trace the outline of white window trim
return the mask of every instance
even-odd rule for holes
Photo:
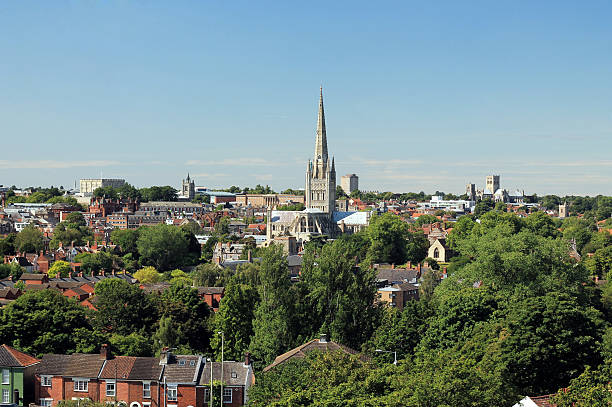
[[[10,384],[10,370],[8,369],[2,369],[2,379],[1,381],[3,385],[6,384],[6,385]],[[6,377],[6,381],[5,379]]]
[[[143,394],[143,399],[151,399],[151,382],[149,381],[144,381],[142,382],[143,386],[142,388]],[[145,385],[147,385],[149,386],[148,391],[149,395],[147,397],[145,394]]]
[[[116,385],[116,381],[114,380],[108,379],[110,380],[105,380],[105,387],[106,393],[105,391],[106,397],[112,397],[116,396],[117,390]],[[111,384],[113,385],[113,389],[112,394],[109,394],[109,392],[108,385]]]
[[[49,375],[41,375],[41,386],[46,387],[51,387],[52,385],[52,380],[53,376]],[[48,383],[47,381],[48,379]],[[49,384],[46,384],[47,383]]]
[[[10,399],[11,394],[10,389],[2,389],[2,403],[4,404],[8,404],[11,402]]]
[[[178,401],[178,386],[176,385],[168,385],[166,389],[166,397],[167,401]],[[175,397],[174,398],[170,398],[170,390],[172,390],[175,395]]]
[[[90,380],[91,379],[85,378],[72,378],[73,384],[73,390],[76,392],[88,392],[88,384]],[[81,382],[85,383],[84,389],[78,389],[77,383],[79,383]]]
[[[223,403],[230,404],[233,402],[233,392],[232,388],[224,388],[223,397]],[[225,401],[226,393],[227,392],[229,392],[229,401]]]
[[[42,402],[49,402],[48,406],[51,406],[53,403],[53,399],[51,398],[40,398],[39,400],[39,404],[42,406],[46,406],[46,404]]]

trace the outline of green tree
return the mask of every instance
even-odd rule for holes
[[[168,345],[181,345],[197,352],[205,352],[209,350],[210,333],[208,327],[208,319],[210,312],[207,304],[200,299],[198,295],[197,289],[186,285],[179,282],[179,283],[172,284],[170,288],[162,293],[159,304],[159,313],[163,322],[160,321],[160,330],[157,335],[161,340],[163,346],[165,340],[173,339]],[[167,331],[169,325],[174,333],[170,337],[168,332]]]
[[[141,265],[146,266],[152,266],[159,270],[165,271],[180,267],[184,262],[184,258],[189,254],[189,242],[184,233],[178,228],[171,225],[161,224],[151,227],[142,228],[138,237],[137,244]]]
[[[156,319],[157,313],[154,305],[151,300],[138,286],[130,284],[124,280],[115,278],[110,278],[98,282],[95,286],[95,296],[97,311],[94,316],[93,323],[99,331],[105,333],[127,335],[133,332],[145,332],[150,329]]]
[[[15,238],[15,247],[19,252],[26,253],[38,253],[43,247],[43,235],[39,229],[32,225],[28,225],[23,229],[19,232]]]
[[[474,216],[479,217],[484,214],[494,209],[494,202],[490,199],[483,199],[476,203],[474,210]]]
[[[366,230],[367,235],[370,241],[370,246],[368,252],[368,258],[371,263],[385,262],[399,264],[405,263],[407,256],[406,240],[410,233],[408,228],[408,224],[403,222],[398,216],[388,213],[378,216],[373,216],[370,221],[370,224]]]
[[[224,351],[226,359],[231,360],[240,360],[249,346],[251,339],[254,334],[253,329],[254,311],[259,300],[259,296],[256,288],[245,284],[231,284],[226,287],[225,294],[220,303],[219,310],[214,316],[213,323],[215,332],[221,331],[225,333],[224,346]],[[221,345],[220,335],[213,335],[211,341],[211,345],[216,355],[220,357]]]
[[[77,343],[83,340],[94,340],[98,338],[94,335],[84,335],[84,332],[91,332],[88,315],[88,310],[72,300],[53,290],[42,290],[40,291],[28,291],[14,301],[3,308],[0,313],[0,342],[11,345],[22,351],[35,355],[39,357],[46,353],[73,353],[81,350]],[[99,347],[100,343],[93,343],[94,347]]]
[[[339,199],[344,199],[349,197],[343,189],[342,186],[338,185],[337,184],[336,191],[336,198]]]
[[[71,267],[69,263],[65,261],[59,260],[55,261],[48,271],[48,275],[50,278],[61,277],[67,277],[71,271]]]
[[[153,356],[153,351],[150,338],[136,332],[133,332],[128,335],[124,335],[114,334],[109,337],[109,342],[114,353],[119,355],[128,356],[135,356],[146,357]]]
[[[223,277],[224,273],[222,269],[218,265],[210,263],[202,263],[196,267],[192,273],[192,276],[195,286],[211,287],[220,286],[224,286],[226,282]]]
[[[147,266],[143,268],[134,273],[134,278],[136,278],[140,283],[144,284],[155,283],[159,282],[163,280],[163,274],[159,273],[153,266]]]
[[[12,233],[5,238],[0,240],[0,256],[10,255],[14,255],[16,253],[15,250],[15,242],[16,234]]]
[[[12,281],[17,281],[21,276],[25,270],[24,268],[15,263],[0,264],[0,280],[10,276]]]
[[[276,356],[281,354],[293,345],[293,334],[291,328],[292,307],[293,303],[290,293],[290,281],[286,259],[281,246],[273,245],[264,251],[261,263],[259,293],[261,299],[256,308],[253,323],[254,334],[249,347],[255,357],[267,364],[272,362]]]
[[[612,376],[612,359],[601,365],[596,370],[589,367],[578,377],[572,380],[567,388],[559,390],[553,400],[556,406],[561,407],[580,407],[603,406],[608,406],[612,404],[612,382],[609,380]]]
[[[557,237],[559,233],[551,217],[545,213],[539,211],[529,215],[525,220],[525,225],[528,229],[537,234],[544,237]]]
[[[138,257],[138,253],[137,242],[139,237],[140,229],[126,229],[124,230],[116,229],[111,232],[111,240],[114,244],[118,245],[120,249],[122,254],[126,254],[130,253],[134,256]]]

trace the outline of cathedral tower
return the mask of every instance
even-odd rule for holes
[[[187,178],[182,180],[182,187],[181,196],[189,200],[193,200],[195,196],[195,182],[191,179],[190,178],[189,174],[187,174]]]
[[[322,88],[321,86],[316,134],[314,161],[310,160],[307,165],[305,193],[306,203],[306,208],[318,209],[324,212],[331,214],[335,209],[336,179],[336,175],[334,158],[329,162],[328,155],[325,120],[323,102]]]

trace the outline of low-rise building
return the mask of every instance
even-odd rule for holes
[[[30,403],[34,402],[34,373],[37,365],[40,361],[32,356],[17,350],[5,344],[0,346],[0,405],[8,407],[11,406],[26,406]]]

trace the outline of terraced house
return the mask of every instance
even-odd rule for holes
[[[100,354],[45,355],[36,371],[35,380],[35,396],[37,404],[43,406],[55,406],[59,400],[75,400],[87,398],[94,401],[102,402],[121,403],[129,407],[203,407],[209,390],[209,382],[202,380],[207,363],[205,359],[198,355],[175,355],[167,350],[163,350],[160,358],[148,357],[113,356],[108,346],[103,344]],[[227,383],[233,397],[228,396],[227,406],[239,406],[245,404],[248,387],[254,381],[250,362],[224,362],[231,375],[245,379],[239,385],[235,380],[228,378]]]
[[[33,396],[33,379],[36,365],[41,361],[25,353],[19,351],[7,345],[2,345],[0,348],[0,405],[5,406],[25,406],[34,401]]]

